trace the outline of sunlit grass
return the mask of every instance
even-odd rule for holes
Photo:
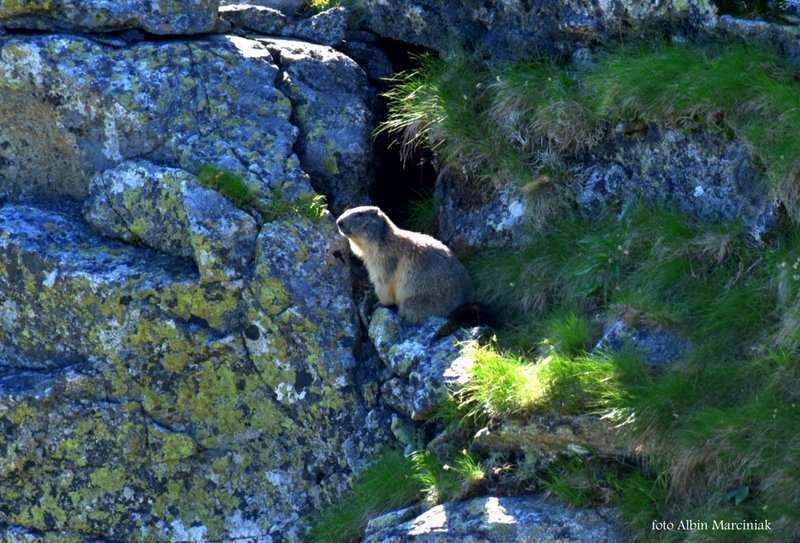
[[[416,475],[414,462],[395,449],[381,452],[356,480],[351,490],[335,502],[312,518],[310,530],[306,537],[306,541],[316,543],[350,543],[361,540],[365,528],[369,519],[380,514],[404,507],[418,499],[423,488]]]
[[[800,439],[793,430],[800,422],[800,353],[797,328],[800,299],[800,236],[790,225],[778,230],[767,245],[754,246],[738,223],[705,223],[668,210],[643,207],[591,220],[569,215],[533,236],[528,247],[483,252],[470,261],[481,295],[510,317],[497,342],[478,349],[472,382],[457,393],[464,417],[496,423],[544,411],[562,415],[595,414],[616,422],[619,441],[639,452],[649,470],[611,486],[634,540],[652,541],[651,520],[669,518],[758,518],[758,514],[773,521],[786,541],[800,536],[800,492],[794,488],[792,473],[800,468]],[[590,316],[621,311],[670,327],[689,338],[690,350],[666,372],[653,373],[637,351],[627,348],[618,351],[588,352],[601,333]],[[594,494],[575,473],[557,473],[545,482],[548,489],[569,502],[580,503]]]

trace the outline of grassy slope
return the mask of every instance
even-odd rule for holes
[[[564,413],[599,412],[623,421],[619,436],[642,448],[644,468],[632,474],[616,467],[564,463],[534,478],[571,503],[611,500],[620,505],[632,535],[641,542],[654,540],[649,528],[652,519],[770,519],[778,531],[761,535],[768,541],[800,538],[800,494],[795,483],[800,467],[798,392],[800,333],[800,234],[789,224],[764,247],[752,247],[738,223],[699,223],[666,209],[639,209],[593,221],[546,211],[564,208],[558,186],[563,157],[599,144],[615,122],[646,123],[711,130],[744,141],[766,171],[775,195],[781,198],[792,218],[797,219],[797,173],[800,156],[800,85],[771,51],[733,46],[671,46],[612,50],[586,71],[574,72],[550,62],[522,63],[489,73],[460,58],[446,62],[425,58],[416,72],[401,75],[390,93],[390,119],[383,128],[399,134],[407,146],[429,144],[449,166],[472,168],[475,179],[500,183],[517,182],[541,198],[546,225],[523,250],[483,252],[470,262],[483,299],[499,306],[511,319],[496,343],[479,351],[474,383],[458,394],[463,415],[492,420],[521,416],[536,408]],[[648,371],[636,353],[589,354],[585,350],[598,337],[594,314],[621,311],[684,331],[693,344],[687,359],[660,376]],[[742,532],[666,535],[673,540],[741,540]]]
[[[480,256],[475,264],[478,277],[492,269],[495,277],[479,279],[486,295],[511,312],[536,311],[542,319],[517,319],[495,345],[478,352],[475,379],[464,392],[464,410],[479,410],[495,420],[541,408],[563,413],[595,412],[611,416],[622,424],[620,439],[630,439],[650,463],[650,481],[639,476],[618,483],[615,499],[622,505],[633,534],[644,542],[652,539],[649,529],[651,519],[771,519],[781,532],[766,535],[765,541],[796,538],[800,532],[800,495],[794,482],[800,469],[798,386],[799,375],[797,314],[800,279],[795,266],[800,256],[800,236],[786,231],[765,248],[751,248],[734,225],[702,226],[676,214],[647,210],[622,221],[610,220],[592,226],[569,218],[538,237],[524,257],[498,251]],[[649,372],[636,353],[586,353],[583,349],[592,335],[590,315],[610,307],[621,307],[685,331],[693,343],[687,359],[662,376]],[[508,292],[493,292],[499,280],[521,285]],[[547,249],[559,247],[565,251],[546,254]],[[569,253],[565,249],[578,246],[582,250]]]
[[[585,70],[570,71],[549,60],[520,63],[491,72],[462,58],[447,59],[421,58],[420,69],[396,76],[394,87],[386,94],[390,102],[389,118],[381,129],[397,134],[408,150],[422,143],[434,148],[447,167],[472,169],[474,178],[503,184],[513,182],[541,196],[543,217],[552,216],[553,205],[545,201],[560,201],[562,194],[555,186],[563,179],[563,157],[602,143],[610,128],[621,121],[644,124],[651,121],[667,126],[708,129],[743,141],[750,148],[756,161],[763,165],[774,190],[794,218],[799,218],[797,180],[800,163],[800,141],[795,128],[800,125],[800,83],[771,50],[730,45],[710,46],[677,45],[621,48],[600,57],[597,63]]]

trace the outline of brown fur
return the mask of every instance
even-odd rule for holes
[[[340,233],[348,238],[351,249],[364,263],[381,305],[398,305],[400,317],[417,325],[432,316],[447,316],[458,307],[473,300],[473,290],[468,273],[458,260],[444,244],[430,236],[398,228],[378,207],[363,206],[351,209],[342,214],[337,221]]]

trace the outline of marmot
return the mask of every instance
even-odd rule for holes
[[[419,324],[432,316],[448,317],[454,310],[473,301],[473,292],[471,280],[465,268],[445,245],[431,236],[402,229],[396,226],[377,206],[362,206],[347,210],[336,221],[339,232],[348,239],[351,251],[364,262],[380,303],[384,305],[397,305],[401,317],[410,323]]]

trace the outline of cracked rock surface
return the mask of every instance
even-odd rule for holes
[[[0,421],[5,445],[0,456],[0,506],[3,521],[47,533],[95,535],[124,540],[184,541],[185,530],[197,541],[230,537],[242,524],[261,536],[277,531],[285,542],[297,540],[302,526],[299,515],[345,487],[349,474],[360,466],[383,437],[380,429],[362,432],[368,412],[349,386],[354,361],[351,347],[354,333],[347,271],[329,252],[334,230],[330,221],[318,226],[306,219],[267,224],[259,237],[254,277],[242,280],[204,284],[188,261],[99,237],[82,222],[78,211],[8,204],[0,209],[0,286],[3,308],[0,374]]]
[[[369,375],[356,375],[358,338],[350,277],[330,214],[314,219],[283,206],[334,179],[346,193],[345,174],[364,184],[365,143],[348,144],[346,133],[335,134],[338,177],[316,178],[312,139],[342,121],[355,137],[369,138],[371,119],[366,111],[369,89],[357,87],[364,73],[350,59],[321,46],[295,45],[284,59],[282,45],[234,36],[208,36],[189,41],[179,38],[114,45],[86,37],[11,33],[0,38],[0,433],[0,541],[188,541],[299,542],[307,515],[340,495],[374,452],[391,437],[386,416],[358,392],[378,388]],[[263,208],[278,210],[268,218],[238,208],[195,177],[205,164],[240,173]],[[344,106],[338,114],[321,94],[345,79],[335,96]]]
[[[560,51],[571,51],[579,44],[606,42],[621,35],[636,36],[654,29],[693,32],[713,26],[716,22],[716,9],[710,0],[670,0],[655,2],[642,2],[638,0],[612,0],[600,2],[589,0],[568,0],[555,2],[551,0],[499,0],[492,2],[467,2],[455,0],[410,0],[406,1],[364,0],[361,10],[363,14],[362,27],[384,37],[402,41],[446,53],[455,44],[469,51],[473,50],[488,54],[496,58],[517,59]]]

